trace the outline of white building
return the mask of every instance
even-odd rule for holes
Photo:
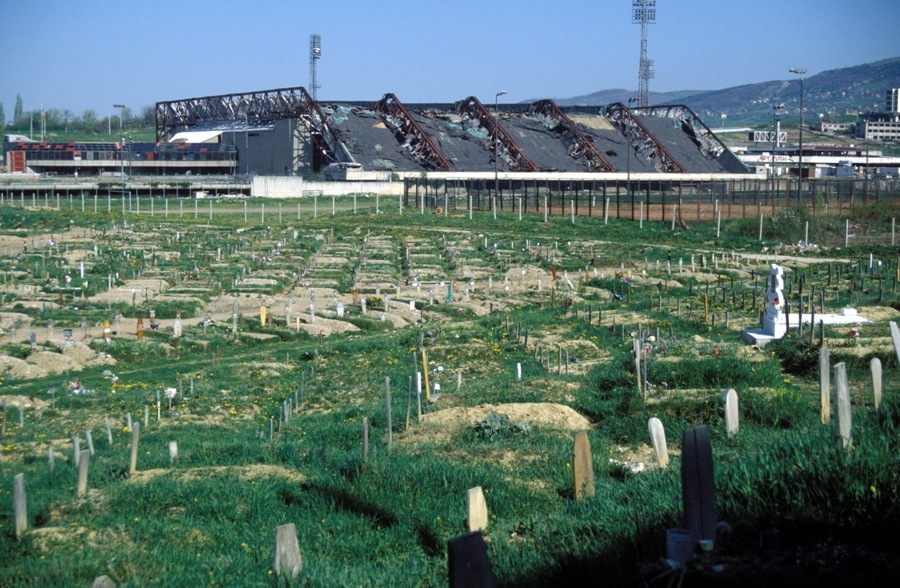
[[[887,141],[900,141],[900,88],[891,88],[886,91],[885,112],[879,113],[870,113],[856,125],[856,136],[864,140]]]

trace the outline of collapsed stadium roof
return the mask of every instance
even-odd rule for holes
[[[300,120],[312,145],[314,170],[332,163],[357,163],[365,169],[404,172],[443,171],[476,172],[499,170],[506,172],[551,172],[720,173],[750,173],[747,167],[727,148],[689,107],[682,105],[629,108],[620,103],[603,106],[561,108],[549,99],[529,104],[505,104],[492,111],[473,96],[452,104],[403,104],[394,94],[385,94],[378,102],[314,101],[303,87],[279,89],[156,103],[157,141],[167,141],[178,133],[222,123],[262,124],[289,118]]]

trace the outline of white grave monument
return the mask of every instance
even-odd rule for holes
[[[745,342],[763,347],[770,341],[782,338],[786,335],[788,327],[788,318],[791,328],[797,328],[801,321],[809,325],[813,317],[811,313],[792,313],[788,316],[785,309],[784,289],[784,272],[782,267],[772,262],[770,266],[769,286],[766,295],[766,309],[762,318],[762,329],[748,329],[743,331],[741,335]],[[842,324],[853,324],[871,322],[867,318],[857,315],[856,310],[851,308],[844,308],[838,313],[815,313],[816,324],[820,321],[827,325]]]

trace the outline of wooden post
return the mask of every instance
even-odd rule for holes
[[[80,455],[81,451],[80,446],[80,440],[78,436],[72,437],[73,455],[73,464],[77,467],[80,459]]]
[[[467,530],[471,532],[487,529],[488,523],[488,516],[486,504],[483,492],[481,486],[477,486],[468,490],[466,496],[467,515],[466,524]]]
[[[449,588],[494,588],[498,587],[498,581],[493,571],[487,553],[487,546],[480,531],[475,531],[449,540],[447,544],[448,550],[448,572]]]
[[[704,424],[684,430],[682,438],[682,465],[681,472],[684,509],[684,528],[692,531],[694,541],[715,539],[716,512],[713,462],[708,430]]]
[[[299,547],[295,524],[290,523],[276,527],[275,540],[275,551],[273,567],[277,576],[281,577],[283,575],[290,580],[296,580],[302,568],[302,558]]]
[[[89,449],[81,451],[78,463],[77,495],[78,498],[85,498],[87,491],[87,482],[90,458],[91,453]]]
[[[423,370],[425,389],[426,399],[429,403],[431,400],[428,364],[427,359],[427,355],[426,351],[422,348],[422,356]]]
[[[130,460],[129,473],[133,475],[136,471],[138,446],[140,429],[140,423],[133,423],[131,441]]]
[[[92,456],[95,454],[94,444],[93,444],[91,431],[89,429],[85,431],[85,433],[87,446],[89,451]]]
[[[19,540],[28,527],[27,514],[27,500],[24,481],[24,473],[19,473],[14,478],[13,500],[14,504],[14,518],[15,536]]]
[[[573,467],[575,490],[575,498],[579,501],[586,497],[591,499],[595,494],[595,486],[589,440],[586,431],[576,433],[575,438],[573,456]]]
[[[367,461],[368,453],[368,421],[367,417],[362,417],[362,428],[361,432],[362,438],[362,464],[365,465]]]
[[[390,381],[389,377],[385,377],[386,403],[386,411],[387,443],[388,452],[390,451],[392,446],[392,415],[391,404]]]
[[[105,418],[105,425],[108,441],[108,445],[111,447],[113,444],[113,440],[110,422],[108,415]]]
[[[819,355],[820,379],[820,418],[823,425],[830,421],[831,413],[831,399],[830,368],[830,353],[827,345],[821,345]]]

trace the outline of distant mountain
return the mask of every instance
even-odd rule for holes
[[[900,56],[872,63],[822,72],[803,79],[805,120],[810,121],[822,114],[826,117],[840,115],[884,111],[886,89],[900,87]],[[799,75],[790,79],[758,83],[711,91],[680,91],[650,94],[651,104],[685,104],[706,120],[708,125],[717,127],[720,114],[725,112],[729,126],[736,124],[760,124],[772,121],[774,104],[784,104],[783,117],[799,118],[800,84]],[[559,106],[602,105],[614,102],[628,103],[628,98],[635,96],[635,92],[622,89],[610,89],[571,98],[554,100]]]

